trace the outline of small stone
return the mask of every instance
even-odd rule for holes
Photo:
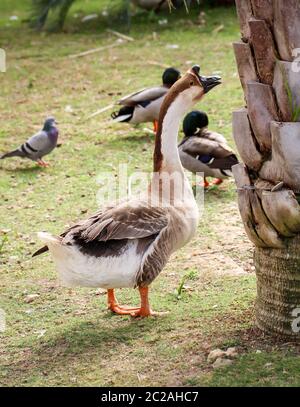
[[[46,330],[45,329],[35,332],[36,333],[38,338],[40,338],[44,336],[46,332]]]
[[[96,288],[95,295],[103,295],[107,293],[107,290],[101,288],[98,288],[97,290]]]
[[[30,294],[26,296],[24,300],[25,303],[30,303],[36,300],[39,296],[39,294]]]
[[[158,24],[161,25],[167,25],[168,24],[168,20],[166,19],[160,19],[159,21],[158,19]]]
[[[207,362],[210,363],[214,363],[218,358],[222,358],[222,357],[226,356],[226,354],[223,350],[219,349],[214,349],[216,350],[211,351],[208,356],[207,358]]]
[[[238,354],[237,349],[235,347],[231,347],[229,348],[228,348],[226,352],[225,351],[227,357],[229,358],[233,358],[237,356]]]
[[[228,366],[232,364],[233,362],[232,360],[224,358],[218,357],[220,358],[217,358],[215,362],[213,364],[213,368],[216,369]]]
[[[65,108],[65,112],[69,113],[73,113],[74,111],[73,107],[70,105],[66,105]]]
[[[177,44],[167,44],[166,47],[168,49],[178,49],[179,47],[179,45]]]
[[[266,368],[270,368],[274,365],[271,363],[267,363],[263,366]]]

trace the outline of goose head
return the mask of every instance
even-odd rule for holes
[[[164,118],[169,109],[175,105],[179,108],[173,109],[181,116],[189,110],[208,93],[208,92],[221,83],[221,77],[217,76],[200,76],[200,66],[195,65],[182,77],[175,82],[170,89],[167,94],[161,107],[159,122],[162,124]]]
[[[205,94],[221,83],[221,77],[217,76],[208,76],[208,77],[200,75],[200,65],[194,65],[186,74],[183,81],[185,85],[189,85],[187,88],[185,93],[190,96],[190,107],[194,105],[196,102],[201,100]]]

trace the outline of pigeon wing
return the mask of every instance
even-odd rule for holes
[[[44,131],[42,130],[40,131],[31,137],[27,140],[26,145],[30,146],[31,148],[37,152],[43,151],[48,145],[49,141],[47,133]]]

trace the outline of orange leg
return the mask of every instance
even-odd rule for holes
[[[156,120],[154,120],[153,124],[154,128],[154,132],[156,133],[158,129],[158,121]]]
[[[134,317],[145,317],[163,315],[167,314],[168,312],[153,312],[150,306],[148,297],[149,289],[148,287],[139,287],[140,296],[141,300],[141,305],[139,309],[135,311],[131,312],[131,316]]]
[[[223,183],[223,179],[222,179],[217,178],[213,180],[212,183],[214,185],[219,185]]]
[[[134,311],[140,309],[138,308],[122,306],[119,305],[115,296],[114,291],[113,289],[109,289],[107,290],[108,298],[108,309],[117,314],[122,315],[129,315]]]
[[[204,183],[200,185],[204,188],[208,188],[210,185],[211,184],[207,181],[206,177],[204,177],[203,182]]]
[[[41,159],[40,158],[37,162],[39,166],[43,167],[47,167],[51,164],[47,163]]]

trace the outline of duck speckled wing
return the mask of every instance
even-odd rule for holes
[[[234,152],[229,146],[224,136],[216,132],[210,131],[206,128],[209,122],[206,113],[198,111],[193,111],[186,116],[184,120],[183,128],[185,136],[178,147],[181,161],[184,168],[194,173],[204,173],[204,185],[206,188],[210,184],[206,181],[206,177],[212,177],[216,178],[212,184],[220,184],[224,178],[232,176],[231,167],[239,162]]]

